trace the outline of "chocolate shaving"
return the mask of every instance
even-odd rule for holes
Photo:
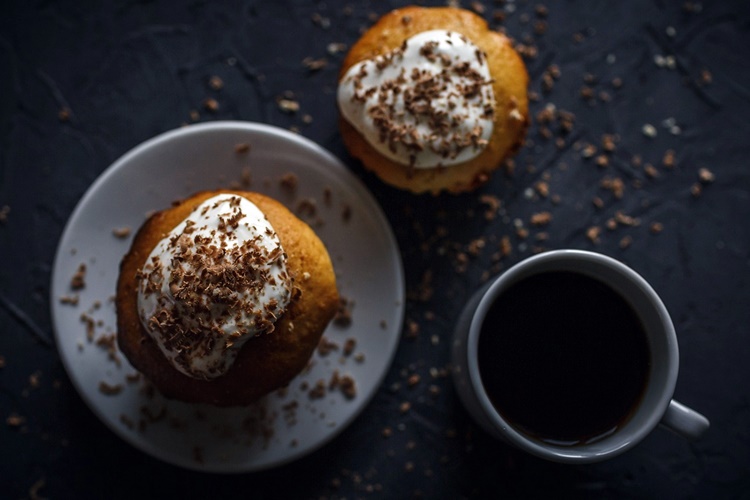
[[[494,113],[491,94],[492,81],[486,79],[466,61],[452,61],[449,55],[441,51],[439,41],[427,41],[418,48],[419,56],[431,63],[438,64],[442,69],[436,72],[416,67],[408,75],[403,69],[397,77],[383,80],[379,85],[367,88],[362,80],[368,75],[365,65],[361,66],[359,72],[351,77],[354,89],[353,100],[363,103],[375,95],[377,101],[366,110],[376,129],[379,141],[395,154],[404,147],[413,167],[420,152],[430,151],[445,159],[454,159],[465,149],[481,150],[489,142],[481,137],[484,131],[481,126],[467,124],[468,116],[455,110],[480,106],[483,117],[491,120]],[[379,56],[374,62],[376,69],[381,71],[402,61],[407,45],[406,40],[400,48]],[[486,54],[477,48],[474,56],[481,66],[486,63]],[[399,99],[403,101],[403,111],[395,105]],[[419,125],[427,125],[428,132],[420,132]],[[447,101],[447,111],[440,101]]]

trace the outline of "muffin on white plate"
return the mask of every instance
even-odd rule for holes
[[[246,405],[287,384],[306,366],[339,303],[334,270],[326,248],[311,228],[277,201],[260,193],[222,190],[198,193],[150,217],[139,230],[121,264],[116,299],[119,348],[130,361],[166,398],[224,406]]]

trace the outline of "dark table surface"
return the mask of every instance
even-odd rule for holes
[[[342,43],[349,47],[379,15],[401,5],[397,2],[127,1],[9,1],[0,21],[0,497],[128,497],[183,494],[261,498],[376,497],[591,497],[750,498],[750,175],[747,162],[750,145],[750,4],[744,1],[708,2],[655,1],[466,2],[499,29],[503,29],[521,45],[530,74],[532,126],[514,164],[472,195],[415,196],[387,187],[349,157],[338,134],[335,95]],[[225,476],[191,472],[160,462],[125,443],[99,421],[73,388],[55,347],[50,310],[50,277],[54,253],[66,221],[88,186],[119,156],[148,138],[186,123],[228,119],[255,121],[293,129],[334,153],[375,194],[392,226],[403,258],[408,296],[404,334],[383,386],[356,421],[324,448],[289,465],[261,472]],[[713,425],[702,439],[690,443],[659,428],[634,449],[606,463],[586,466],[559,465],[530,457],[497,442],[477,428],[459,404],[448,373],[450,333],[464,300],[485,281],[524,257],[555,248],[591,249],[624,261],[652,283],[672,315],[679,338],[681,363],[675,398],[707,415]],[[487,219],[483,194],[501,198],[500,216]],[[299,102],[299,112],[283,112],[276,102],[282,95]],[[540,227],[531,223],[532,215],[549,211],[552,221]],[[511,254],[499,255],[499,243],[507,235]],[[325,61],[317,70],[304,62],[306,58]],[[209,83],[215,75],[224,83],[219,90]],[[218,109],[210,110],[205,99],[214,99]]]

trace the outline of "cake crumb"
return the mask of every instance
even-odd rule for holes
[[[352,214],[352,208],[350,204],[347,203],[342,206],[341,215],[342,221],[346,223],[350,221]]]
[[[296,191],[298,184],[299,180],[297,175],[293,173],[287,173],[281,176],[280,183],[281,187],[291,192]]]
[[[408,320],[406,327],[406,338],[410,340],[414,340],[419,336],[420,326],[416,321],[412,320]]]
[[[320,13],[316,12],[311,15],[311,20],[314,24],[323,29],[328,29],[331,25],[331,21],[329,18],[322,16]]]
[[[318,344],[317,350],[320,356],[326,356],[332,352],[339,349],[338,343],[332,341],[326,337],[322,336]]]
[[[342,352],[347,357],[351,355],[354,351],[356,347],[356,339],[352,338],[349,338],[345,341]]]
[[[247,188],[251,187],[252,183],[252,175],[251,171],[249,167],[243,167],[241,172],[240,183],[241,186]]]
[[[708,168],[702,167],[704,168],[700,168],[698,174],[700,182],[704,184],[708,184],[714,182],[716,176]]]
[[[549,194],[549,185],[547,182],[543,181],[538,181],[534,186],[536,192],[543,198],[547,198]]]
[[[341,391],[347,399],[353,399],[357,395],[356,383],[353,377],[349,375],[343,375],[340,380],[340,387]]]
[[[537,226],[544,226],[550,223],[552,219],[552,214],[548,210],[543,212],[536,213],[531,216],[530,221],[532,225]]]
[[[605,177],[600,183],[601,187],[612,192],[616,199],[620,199],[623,197],[625,185],[622,179],[618,177],[613,178],[611,177]]]
[[[3,205],[0,209],[0,224],[3,224],[7,222],[8,218],[8,216],[11,210],[9,206],[7,205]]]
[[[277,105],[280,111],[290,114],[294,114],[300,110],[300,105],[298,101],[288,98],[284,97],[277,99]]]
[[[58,112],[58,119],[59,121],[64,123],[69,121],[72,115],[72,110],[68,107],[66,106],[61,108]]]
[[[119,228],[114,228],[112,232],[115,237],[120,239],[124,239],[128,237],[131,233],[131,228],[127,227],[123,227]]]
[[[674,150],[670,149],[665,152],[663,156],[662,161],[663,166],[670,169],[674,167],[676,163],[676,154]]]
[[[334,324],[340,327],[348,327],[352,322],[352,311],[354,304],[354,302],[340,295],[338,308],[333,319]]]
[[[100,381],[98,386],[99,392],[105,395],[116,395],[121,393],[124,387],[120,384],[110,384],[104,381]]]
[[[618,210],[615,214],[614,219],[618,224],[629,226],[636,226],[640,225],[640,219],[627,215],[621,211]]]
[[[29,384],[31,388],[38,388],[40,384],[41,377],[41,373],[40,371],[36,371],[29,376]]]
[[[581,156],[586,159],[591,158],[595,156],[597,152],[597,148],[592,144],[587,144],[586,146],[582,148],[581,152]]]
[[[85,286],[86,269],[86,265],[81,263],[71,279],[70,286],[73,290],[83,289]]]
[[[113,362],[119,367],[122,364],[117,354],[117,343],[116,334],[112,333],[110,334],[100,335],[96,340],[95,344],[106,352],[109,360]]]
[[[328,385],[328,389],[331,390],[335,390],[339,388],[341,379],[340,375],[338,370],[334,370],[329,380]]]
[[[94,319],[90,316],[84,313],[80,316],[80,320],[85,324],[86,336],[87,341],[91,342],[94,340],[95,332],[95,323]]]
[[[475,0],[470,3],[470,5],[471,9],[476,13],[480,15],[484,14],[484,13],[486,9],[484,5],[480,2],[476,0]]]
[[[328,54],[333,55],[346,51],[348,47],[347,44],[339,42],[332,42],[327,45],[326,50]]]
[[[296,212],[301,215],[311,217],[315,216],[317,212],[317,206],[315,200],[311,198],[306,198],[299,201],[296,208]]]
[[[203,107],[208,111],[213,113],[218,111],[220,106],[217,100],[213,98],[206,98],[203,102]]]
[[[586,233],[586,237],[594,244],[598,244],[600,241],[599,237],[601,233],[601,227],[597,226],[592,226],[587,229]]]
[[[655,221],[656,222],[652,222],[649,226],[649,232],[652,234],[658,234],[662,232],[664,228],[663,224]]]
[[[220,90],[224,87],[224,83],[222,79],[218,76],[214,75],[215,76],[211,76],[208,82],[209,87],[214,90]]]
[[[484,216],[485,220],[490,221],[495,219],[501,206],[501,200],[496,196],[488,194],[483,194],[485,195],[480,196],[479,200],[481,204],[486,206],[486,211],[485,209]]]
[[[42,500],[43,497],[40,494],[41,489],[46,486],[46,478],[39,478],[29,489],[29,500]]]
[[[120,414],[119,418],[120,422],[124,425],[129,429],[132,430],[135,428],[135,424],[131,418],[125,414]]]
[[[324,68],[328,65],[328,60],[324,57],[315,59],[311,57],[307,57],[303,59],[302,64],[307,70],[311,72],[315,72],[320,70]]]
[[[505,235],[501,238],[499,246],[500,254],[503,258],[509,256],[512,252],[512,245],[509,236]]]
[[[651,124],[647,123],[643,125],[642,130],[643,135],[649,138],[654,138],[657,134],[657,129]]]
[[[14,412],[13,412],[6,417],[6,422],[7,426],[14,428],[18,428],[22,426],[26,423],[26,418]]]
[[[79,304],[79,296],[75,294],[71,295],[65,295],[60,297],[59,302],[62,304],[75,306]]]
[[[313,400],[320,399],[324,398],[327,393],[326,382],[320,378],[315,384],[308,392],[308,397]]]

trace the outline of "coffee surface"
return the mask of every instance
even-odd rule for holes
[[[643,325],[633,308],[622,296],[599,280],[574,272],[556,271],[534,275],[517,282],[504,291],[488,311],[478,343],[478,360],[481,379],[491,401],[500,414],[518,430],[549,443],[572,445],[593,441],[607,435],[625,423],[641,400],[648,377],[650,354]]]

